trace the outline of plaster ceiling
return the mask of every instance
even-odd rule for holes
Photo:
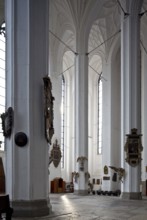
[[[117,32],[119,31],[120,27],[120,15],[121,13],[120,8],[116,0],[61,0],[50,0],[50,29],[58,36],[71,48],[76,52],[76,40],[77,32],[83,28],[81,27],[89,26],[91,29],[90,33],[86,32],[89,34],[88,49],[87,53],[91,51],[95,48],[98,48],[91,54],[91,58],[95,53],[96,54],[102,57],[107,57],[104,55],[108,54],[112,43],[113,43],[113,38],[104,44],[100,48],[99,46],[105,41]],[[98,56],[95,56],[91,62],[94,67],[101,72],[102,65]],[[51,49],[58,51],[58,46],[63,46],[58,40],[58,44],[56,39],[52,40],[51,46],[54,40],[54,48]],[[69,56],[63,57],[67,67],[68,63]],[[64,48],[65,52],[69,48]],[[99,67],[97,66],[99,63]]]
[[[50,0],[50,27],[53,31],[58,36],[71,48],[76,52],[76,41],[77,33],[81,28],[85,26],[90,27],[89,29],[88,52],[90,52],[89,58],[91,59],[93,56],[93,61],[91,61],[93,67],[100,71],[102,65],[98,56],[93,55],[98,55],[102,58],[107,60],[111,47],[116,39],[119,39],[120,34],[120,24],[122,8],[126,8],[123,6],[129,1],[123,0],[119,0],[119,2],[116,0],[55,0]],[[62,44],[56,40],[58,39],[52,39],[52,42],[55,41],[56,46],[51,49],[58,51],[59,44],[63,49],[63,53],[70,49],[67,48],[60,45]],[[142,21],[142,25],[146,31],[147,17],[147,12]],[[142,12],[147,10],[147,0],[143,0]],[[66,66],[68,66],[68,60],[69,56],[65,56],[64,61],[66,62]],[[99,67],[97,66],[99,62]]]
[[[89,25],[91,29],[90,29],[88,45],[88,52],[92,51],[90,57],[96,54],[106,59],[115,38],[120,28],[120,20],[121,8],[117,0],[57,0],[50,0],[50,7],[49,20],[50,24],[49,29],[54,33],[67,44],[69,48],[66,47],[60,42],[52,35],[50,35],[51,48],[53,51],[54,56],[57,56],[59,46],[62,47],[62,53],[68,51],[70,47],[76,52],[76,37],[77,33],[83,26],[87,26]],[[4,21],[4,0],[0,0],[0,26]],[[146,36],[145,32],[147,30],[146,26],[147,22],[147,12],[141,19],[141,25],[144,32],[142,35]],[[142,12],[145,12],[147,9],[147,0],[143,0]],[[65,62],[68,67],[68,60],[71,60],[70,53],[64,57]],[[125,0],[118,0],[124,7]],[[101,63],[98,57],[97,55],[98,63]],[[111,38],[115,34],[114,38]],[[96,63],[95,61],[91,63]],[[112,39],[107,41],[110,38]]]

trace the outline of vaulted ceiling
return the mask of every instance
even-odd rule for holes
[[[76,38],[78,33],[82,30],[87,27],[86,33],[88,33],[88,51],[84,51],[89,53],[89,58],[95,57],[96,61],[92,61],[93,65],[100,70],[101,66],[100,59],[94,55],[98,55],[102,58],[107,59],[110,51],[111,47],[116,39],[119,38],[121,26],[120,25],[122,11],[127,13],[128,1],[129,0],[67,0],[50,0],[50,15],[49,22],[50,20],[50,25],[49,29],[54,33],[67,44],[69,48],[62,45],[62,43],[52,36],[49,36],[52,42],[51,49],[58,51],[59,44],[63,48],[62,52],[63,54],[71,48],[72,50],[76,51]],[[142,12],[147,10],[147,0],[143,0]],[[147,13],[142,19],[142,26],[147,24]],[[135,4],[135,0],[131,2]],[[67,55],[65,59],[69,59]],[[68,60],[64,61],[68,64]],[[99,63],[99,68],[97,67],[98,63]],[[124,6],[126,2],[126,7]],[[57,54],[54,55],[57,56]]]
[[[63,54],[71,48],[73,51],[77,52],[76,46],[77,42],[76,43],[77,36],[80,31],[85,29],[85,33],[88,40],[88,47],[86,52],[90,53],[89,56],[94,58],[91,62],[92,66],[100,72],[102,67],[100,60],[99,56],[103,57],[106,58],[106,54],[109,54],[109,51],[112,44],[115,36],[119,35],[120,25],[120,20],[121,10],[120,6],[116,0],[61,0],[50,0],[50,20],[49,18],[50,24],[49,29],[57,36],[65,42],[70,48],[66,47],[53,36],[50,36],[51,44],[51,51],[58,51],[59,44],[63,50]],[[64,61],[67,65],[65,66],[68,67],[68,62],[69,56],[64,57]],[[59,55],[55,54],[53,55],[56,57]],[[107,41],[108,38],[112,38],[108,41]],[[98,56],[92,56],[97,54]],[[83,39],[80,43],[82,43]],[[103,45],[104,41],[106,41]]]
[[[54,56],[57,56],[56,51],[58,52],[59,44],[62,49],[62,53],[69,51],[70,47],[73,51],[76,51],[76,39],[78,32],[86,26],[88,35],[88,53],[90,53],[90,57],[97,54],[107,59],[106,55],[108,55],[112,44],[115,39],[115,37],[119,36],[120,24],[120,16],[123,9],[125,10],[125,2],[129,3],[128,0],[81,0],[50,0],[49,24],[51,48],[53,51]],[[5,21],[4,8],[4,0],[0,0],[0,25]],[[147,29],[146,27],[147,21],[147,13],[141,18],[141,26],[144,31],[142,34],[142,38]],[[147,12],[147,0],[143,0],[142,12]],[[62,44],[51,33],[53,33],[65,42],[69,47],[69,48]],[[66,54],[65,62],[68,63],[68,57]]]

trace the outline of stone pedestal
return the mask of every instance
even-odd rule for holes
[[[36,217],[36,216],[38,217],[45,216],[49,215],[51,208],[50,204],[48,204],[47,200],[40,200],[26,201],[16,200],[18,201],[13,201],[11,202],[11,206],[12,206],[14,210],[13,217]]]
[[[121,198],[124,199],[128,199],[137,200],[141,200],[142,198],[142,193],[140,192],[124,192],[121,194]]]

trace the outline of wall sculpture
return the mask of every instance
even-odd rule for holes
[[[126,153],[126,159],[125,159],[128,164],[133,167],[137,166],[141,161],[142,160],[141,155],[141,151],[142,153],[143,148],[142,144],[141,139],[142,134],[137,134],[137,130],[138,129],[135,128],[131,129],[131,134],[128,134],[126,135],[127,137],[126,143],[124,149]]]
[[[104,168],[104,174],[107,175],[108,173],[108,166],[105,165]]]
[[[84,171],[84,164],[85,160],[88,160],[87,157],[82,156],[77,158],[77,162],[79,162],[79,167],[80,171]]]
[[[49,166],[53,161],[54,166],[57,168],[61,160],[61,152],[60,147],[58,143],[57,138],[55,142],[53,145],[53,147],[50,154],[49,159]]]
[[[123,182],[122,179],[125,175],[125,169],[121,168],[118,168],[113,166],[109,166],[109,168],[110,168],[116,172],[118,174],[119,178],[120,181]]]
[[[49,76],[47,76],[43,78],[44,84],[44,110],[45,126],[45,136],[48,143],[51,144],[51,140],[54,133],[53,121],[54,117],[53,110],[53,105],[54,97],[52,95],[52,84],[50,79]]]
[[[2,128],[4,137],[10,137],[11,135],[13,123],[13,108],[11,107],[9,107],[6,112],[1,114],[2,124]]]
[[[74,177],[74,182],[78,183],[77,182],[79,177],[79,173],[75,171],[73,172],[72,173],[72,181]]]

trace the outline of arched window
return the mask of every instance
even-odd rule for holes
[[[102,83],[101,74],[103,73],[101,73],[98,80],[98,140],[97,147],[98,145],[97,152],[98,154],[102,154]]]
[[[64,116],[65,118],[64,113],[65,97],[65,80],[63,74],[62,77],[62,91],[61,106],[61,155],[62,153],[61,162],[61,168],[64,168],[64,150],[65,146],[64,139],[64,126],[65,128],[64,121],[65,120]]]
[[[0,115],[5,112],[5,24],[3,24],[0,28]],[[0,150],[4,150],[4,138],[2,128],[2,120],[0,120],[0,136],[1,146]]]

